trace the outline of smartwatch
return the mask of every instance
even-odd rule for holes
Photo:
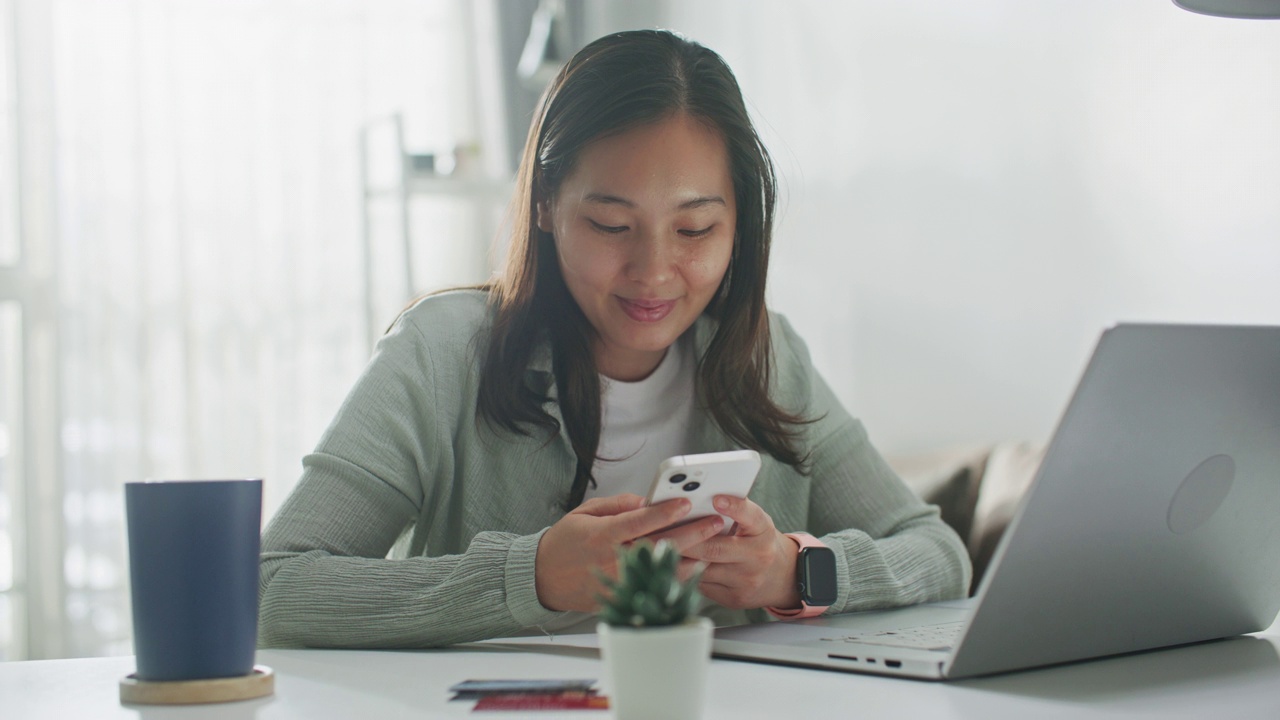
[[[791,619],[813,617],[821,614],[836,601],[837,595],[835,555],[833,551],[815,537],[806,533],[787,533],[800,547],[797,563],[797,588],[802,604],[800,608],[790,609],[766,608],[776,618]]]

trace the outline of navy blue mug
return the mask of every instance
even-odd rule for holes
[[[242,676],[252,673],[257,639],[258,586],[262,485],[261,479],[156,481],[126,483],[125,491],[134,637],[138,680],[169,681]]]

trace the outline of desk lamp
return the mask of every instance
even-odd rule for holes
[[[1280,0],[1173,0],[1176,5],[1184,9],[1201,14],[1232,18],[1269,19],[1280,19]]]

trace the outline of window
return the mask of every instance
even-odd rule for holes
[[[330,2],[187,0],[15,0],[0,0],[1,55],[0,111],[0,408],[0,659],[124,655],[132,652],[123,498],[124,483],[151,478],[264,477],[264,515],[269,516],[297,480],[301,465],[369,357],[361,251],[359,132],[372,119],[403,113],[414,148],[450,148],[475,141],[472,89],[458,67],[471,61],[470,4],[461,0],[337,0]],[[467,243],[467,229],[445,217],[430,228],[449,243]],[[21,195],[14,170],[20,142],[23,170]],[[444,270],[451,283],[482,280]],[[374,319],[381,328],[394,318],[390,311]]]
[[[13,10],[10,0],[0,0],[0,268],[12,266],[18,262],[20,251],[18,236],[17,160],[15,64],[16,46],[12,24]]]
[[[13,267],[19,262],[16,132],[15,46],[12,21],[13,9],[10,0],[0,0],[0,661],[24,657],[25,653],[19,630],[19,618],[23,616],[19,575],[20,529],[16,528],[20,455],[18,451],[21,417],[21,309],[11,285],[16,284],[17,276]]]
[[[18,582],[19,550],[16,506],[20,497],[17,492],[20,456],[18,451],[22,396],[21,387],[21,318],[18,302],[0,302],[0,661],[18,658],[24,654],[19,641],[18,610],[21,606],[21,587]]]

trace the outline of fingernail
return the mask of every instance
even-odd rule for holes
[[[692,502],[686,499],[681,499],[679,505],[678,510],[681,515],[688,513],[692,507]]]
[[[724,523],[722,519],[717,518],[713,521],[712,526],[713,530],[717,533],[721,531],[724,527]]]
[[[717,509],[722,510],[727,510],[730,504],[728,499],[723,497],[717,497],[714,501],[714,505]]]

